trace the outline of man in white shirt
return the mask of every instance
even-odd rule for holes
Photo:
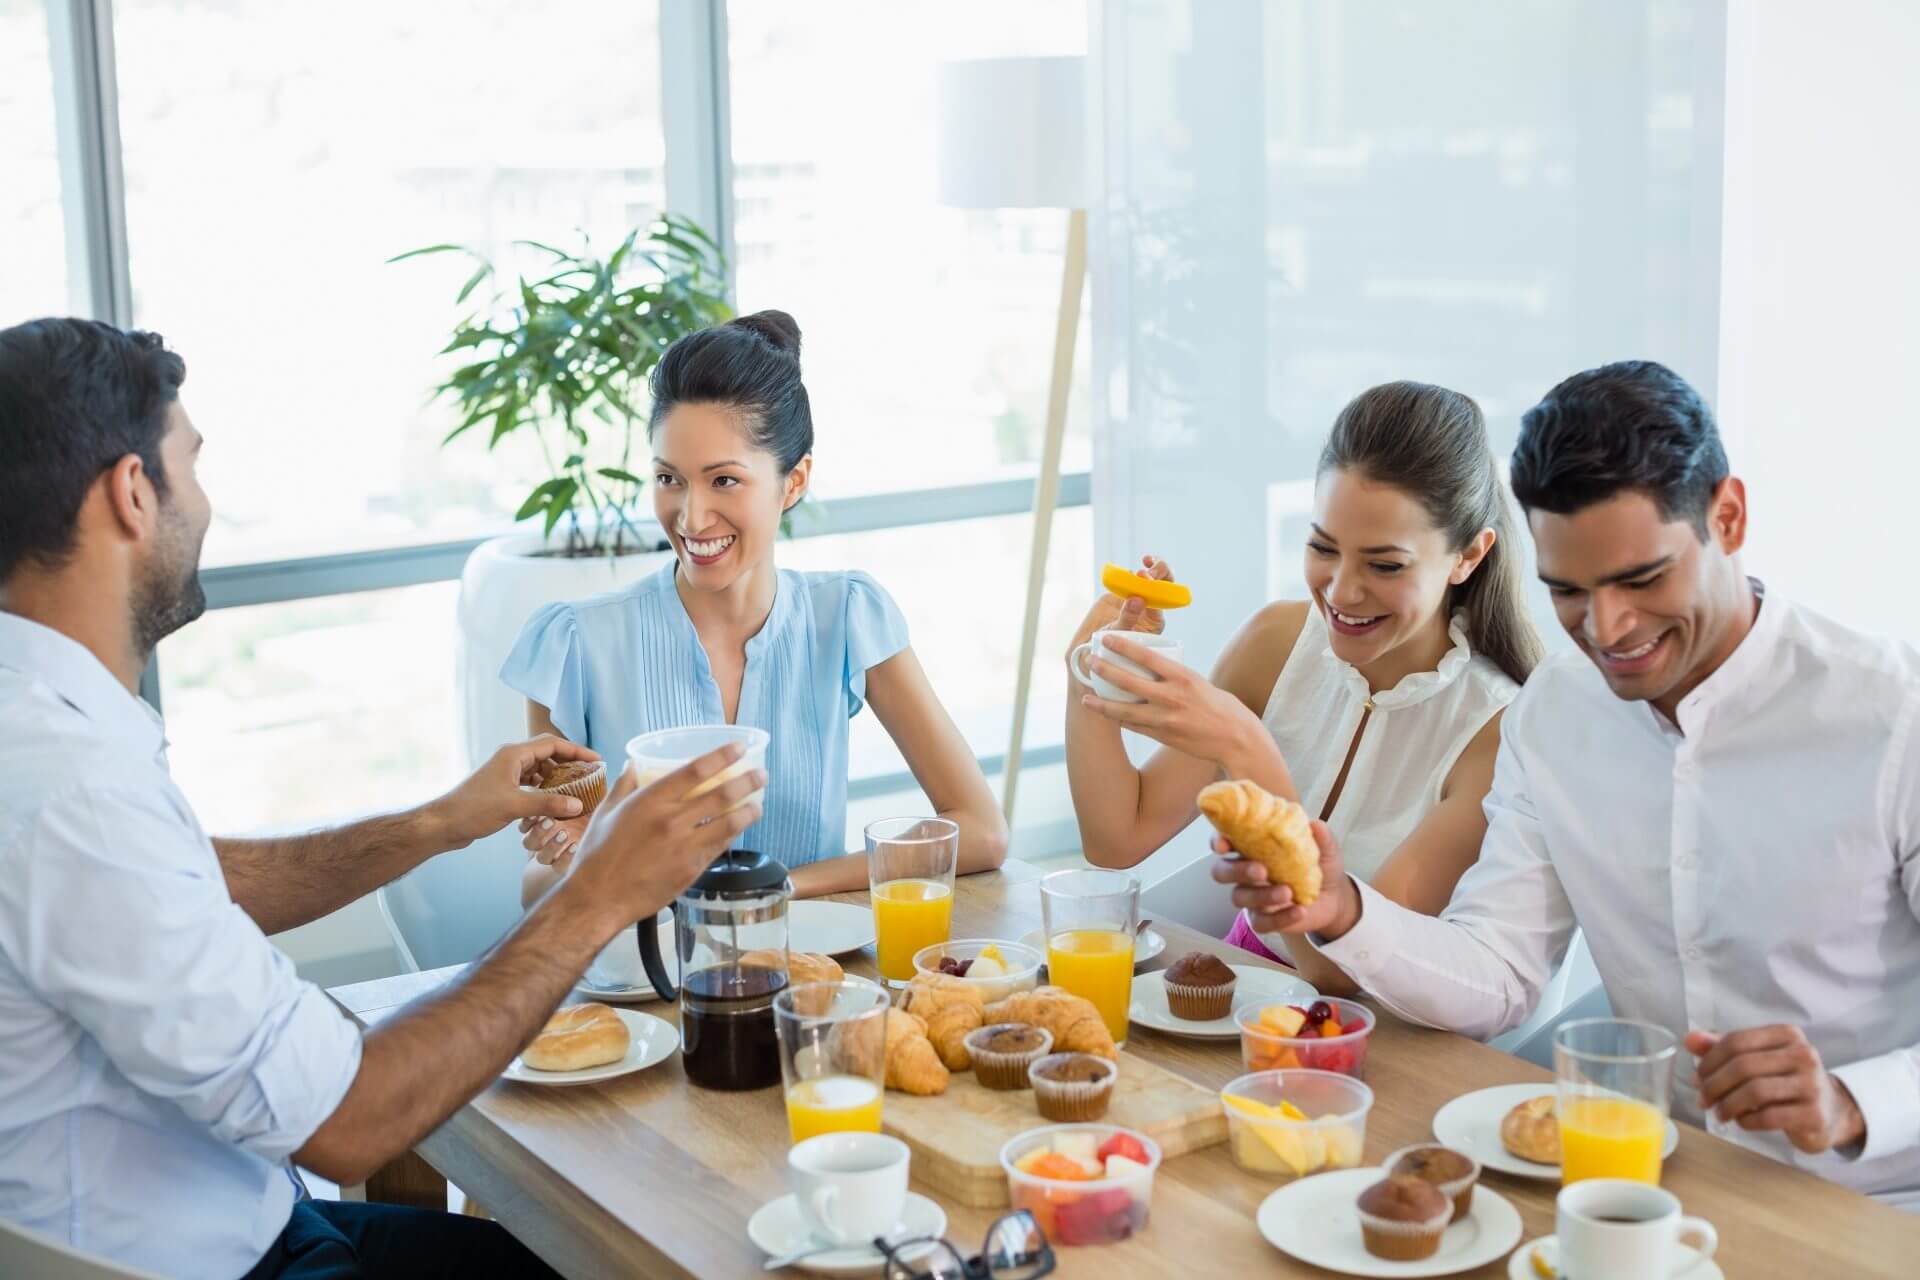
[[[1908,1209],[1920,1209],[1920,662],[1911,648],[1856,633],[1762,589],[1740,567],[1748,513],[1743,483],[1731,475],[1710,413],[1686,382],[1656,363],[1627,361],[1569,377],[1524,416],[1511,477],[1536,542],[1538,571],[1576,648],[1541,665],[1506,713],[1481,854],[1438,919],[1402,909],[1346,874],[1334,839],[1317,823],[1326,888],[1305,908],[1254,863],[1222,857],[1213,868],[1264,931],[1303,932],[1378,1000],[1409,1019],[1487,1038],[1524,1021],[1578,926],[1584,930],[1615,1015],[1659,1024],[1685,1039],[1676,1109],[1717,1133]]]
[[[196,567],[211,508],[194,475],[201,440],[177,398],[185,365],[155,337],[85,321],[43,320],[0,331],[0,804],[0,1216],[90,1252],[178,1277],[553,1274],[493,1222],[388,1206],[298,1201],[290,1163],[349,1185],[406,1151],[499,1075],[618,931],[658,912],[759,815],[757,804],[723,813],[764,782],[758,770],[689,802],[686,793],[738,757],[721,751],[642,791],[624,776],[583,837],[577,869],[458,982],[363,1035],[316,986],[303,982],[265,936],[325,915],[426,860],[521,819],[573,816],[578,802],[520,789],[542,759],[593,757],[552,737],[505,748],[467,782],[420,809],[299,837],[210,841],[168,773],[161,719],[133,692],[156,643],[204,608]]]

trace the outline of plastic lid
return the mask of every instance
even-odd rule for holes
[[[744,850],[734,850],[721,856],[694,883],[689,893],[708,896],[737,896],[764,893],[784,887],[788,878],[788,871],[784,864],[767,854]]]

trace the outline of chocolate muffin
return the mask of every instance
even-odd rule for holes
[[[592,761],[558,761],[549,759],[539,762],[537,790],[568,795],[580,800],[582,804],[581,817],[591,814],[607,794],[605,762]]]
[[[1364,1189],[1356,1203],[1365,1249],[1376,1257],[1398,1261],[1412,1261],[1432,1257],[1437,1251],[1452,1214],[1452,1203],[1432,1184],[1419,1177],[1393,1175]]]
[[[1237,975],[1229,965],[1211,953],[1195,951],[1181,957],[1164,972],[1164,983],[1170,1012],[1176,1017],[1186,1020],[1209,1021],[1225,1017],[1231,1012]]]
[[[1423,1144],[1403,1149],[1384,1162],[1389,1175],[1403,1175],[1417,1177],[1432,1184],[1453,1202],[1452,1221],[1459,1221],[1470,1212],[1473,1193],[1480,1171],[1480,1164],[1471,1157],[1455,1149],[1435,1144]]]
[[[976,1077],[984,1088],[1011,1091],[1030,1088],[1029,1068],[1037,1060],[1049,1052],[1053,1043],[1052,1033],[1043,1027],[1015,1023],[985,1025],[969,1033],[964,1042]]]
[[[1116,1064],[1106,1059],[1083,1053],[1057,1053],[1041,1058],[1028,1069],[1039,1112],[1046,1119],[1056,1122],[1077,1122],[1097,1120],[1104,1115],[1110,1103],[1118,1071]]]

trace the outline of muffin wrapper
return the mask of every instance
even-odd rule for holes
[[[1192,986],[1167,980],[1164,984],[1170,1011],[1177,1017],[1189,1020],[1205,1021],[1225,1017],[1232,1012],[1232,1000],[1237,984],[1237,975],[1232,981],[1214,986]]]
[[[1427,1220],[1409,1221],[1381,1218],[1360,1210],[1356,1211],[1363,1229],[1374,1231],[1383,1235],[1408,1239],[1441,1235],[1450,1223],[1452,1209],[1450,1202],[1447,1210]]]
[[[1475,1186],[1482,1171],[1481,1162],[1464,1152],[1459,1153],[1472,1162],[1473,1167],[1468,1174],[1444,1183],[1431,1183],[1452,1202],[1454,1207],[1450,1221],[1458,1221],[1467,1216],[1471,1205],[1471,1190]],[[1415,1144],[1390,1154],[1381,1166],[1391,1172],[1402,1156],[1408,1153],[1435,1144]]]
[[[1034,1069],[1039,1064],[1029,1068],[1029,1076],[1040,1114],[1049,1121],[1070,1123],[1097,1120],[1106,1114],[1117,1078],[1117,1069],[1111,1069],[1102,1080],[1082,1082],[1063,1082],[1047,1079]]]
[[[1044,1028],[1034,1027],[1043,1037],[1043,1043],[1035,1049],[1012,1053],[996,1052],[975,1045],[972,1041],[977,1036],[983,1042],[993,1033],[1023,1024],[990,1024],[969,1035],[967,1047],[975,1075],[984,1088],[1002,1091],[1015,1091],[1030,1088],[1029,1068],[1035,1062],[1051,1052],[1053,1041],[1051,1032]]]
[[[596,772],[570,782],[551,787],[539,788],[542,792],[571,796],[580,800],[583,806],[581,817],[589,816],[606,797],[606,771],[603,764]]]

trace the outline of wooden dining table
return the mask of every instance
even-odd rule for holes
[[[553,1088],[497,1081],[418,1145],[417,1153],[565,1276],[578,1280],[621,1277],[747,1277],[760,1274],[763,1256],[745,1234],[750,1215],[786,1190],[787,1127],[780,1091],[717,1094],[688,1084],[677,1056],[651,1069],[594,1085]],[[1839,1280],[1920,1275],[1920,1220],[1684,1124],[1662,1179],[1688,1212],[1712,1221],[1719,1232],[1718,1262],[1732,1280]],[[1296,1260],[1267,1242],[1255,1226],[1256,1210],[1279,1183],[1239,1170],[1224,1144],[1168,1159],[1157,1173],[1147,1228],[1119,1245],[1058,1249],[1057,1276],[1076,1279],[1335,1275]],[[1364,1152],[1373,1163],[1403,1145],[1431,1139],[1435,1111],[1472,1089],[1550,1079],[1539,1067],[1458,1035],[1420,1028],[1382,1011],[1366,1062],[1366,1080],[1375,1093]],[[964,877],[956,883],[953,936],[1017,939],[1041,924],[1037,869],[1011,860],[998,872]],[[1238,1042],[1181,1038],[1134,1027],[1126,1049],[1202,1085],[1216,1089],[1243,1072]],[[362,1024],[372,1025],[458,976],[457,966],[360,983],[331,992]],[[1553,1231],[1555,1184],[1488,1172],[1482,1180],[1518,1207],[1526,1241]],[[1197,949],[1243,964],[1265,964],[1215,938],[1161,919],[1152,926],[1169,942],[1156,967]],[[977,1251],[990,1224],[1007,1210],[975,1209],[944,1201],[949,1237],[965,1255]],[[875,974],[870,950],[841,960],[850,973]],[[1504,1258],[1460,1275],[1491,1278],[1508,1275]],[[673,1007],[653,1002],[638,1007],[673,1021]]]

